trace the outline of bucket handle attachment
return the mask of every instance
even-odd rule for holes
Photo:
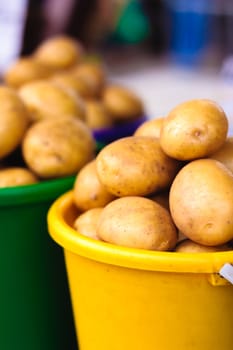
[[[225,263],[227,264],[224,264],[222,268],[220,269],[219,274],[232,284],[233,284],[233,265],[229,263]]]
[[[208,276],[207,278],[209,282],[212,286],[229,286],[233,285],[233,265],[229,263],[225,263],[219,271],[220,272],[211,273],[206,276]]]

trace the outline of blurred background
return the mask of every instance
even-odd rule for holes
[[[102,59],[106,67],[110,79],[128,86],[141,96],[145,103],[148,116],[155,117],[166,114],[175,104],[191,98],[210,98],[220,103],[228,115],[233,121],[233,39],[231,34],[233,27],[233,0],[197,0],[193,1],[183,0],[50,0],[14,0],[8,1],[0,0],[0,74],[2,75],[9,65],[20,56],[30,55],[43,40],[58,34],[65,33],[79,40],[83,43],[88,53]]]

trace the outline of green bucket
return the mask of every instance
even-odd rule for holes
[[[0,189],[0,230],[1,234],[0,255],[0,274],[1,278],[0,297],[0,349],[5,350],[72,350],[77,349],[71,304],[70,303],[69,294],[62,249],[52,241],[48,233],[46,218],[48,209],[56,198],[71,188],[75,178],[71,177],[47,181],[32,185]]]

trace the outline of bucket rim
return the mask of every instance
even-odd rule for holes
[[[108,143],[123,137],[129,136],[129,135],[133,134],[136,129],[143,123],[149,120],[147,116],[145,115],[141,115],[143,116],[140,116],[135,119],[125,121],[121,124],[116,125],[99,129],[95,129],[93,130],[93,134],[95,138],[98,142]]]
[[[48,231],[53,240],[65,250],[86,258],[103,263],[129,268],[151,271],[166,272],[189,273],[218,273],[222,266],[226,263],[233,263],[233,251],[218,252],[198,253],[165,252],[144,250],[119,246],[104,242],[91,239],[80,234],[65,221],[64,214],[74,204],[73,199],[73,189],[65,193],[56,199],[50,207],[47,214]]]
[[[71,189],[73,185],[78,172],[77,173],[65,176],[55,178],[47,179],[42,179],[36,183],[24,185],[0,188],[0,208],[19,205],[29,204],[49,201],[54,200],[65,192]],[[100,141],[96,141],[96,151],[97,155],[101,149],[105,147],[106,143]]]
[[[36,202],[43,202],[49,200],[53,200],[66,191],[67,191],[72,187],[75,180],[75,175],[60,178],[47,180],[43,180],[37,183],[25,185],[10,187],[0,188],[0,208],[4,207],[35,203]]]

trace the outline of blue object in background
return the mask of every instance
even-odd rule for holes
[[[192,62],[197,60],[200,55],[205,47],[208,39],[208,16],[204,14],[195,13],[189,12],[177,12],[173,14],[173,24],[171,48],[172,52],[182,61]]]
[[[101,143],[102,144],[107,144],[112,142],[120,138],[126,137],[128,136],[132,136],[133,134],[139,126],[147,120],[147,116],[141,116],[136,119],[127,121],[121,124],[116,125],[112,127],[93,131],[93,134],[97,142]]]
[[[171,17],[171,38],[170,49],[173,56],[178,62],[186,64],[193,64],[198,63],[209,42],[211,20],[210,22],[211,5],[209,1],[203,0],[188,1],[180,0],[176,0],[174,1],[169,1],[168,5]]]

